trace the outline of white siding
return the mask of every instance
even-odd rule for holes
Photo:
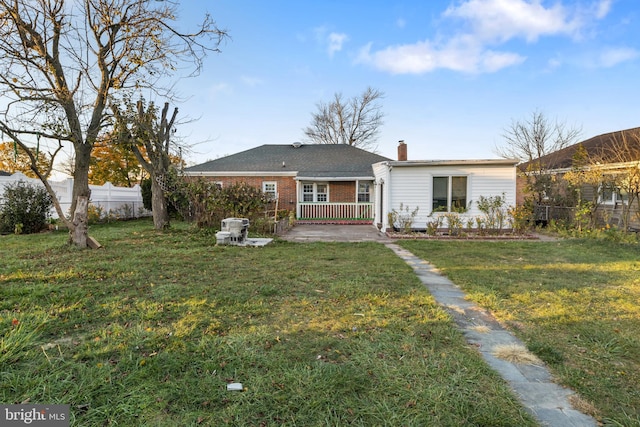
[[[394,167],[391,172],[392,176],[390,190],[391,198],[389,199],[388,212],[393,210],[400,211],[401,205],[404,213],[408,207],[410,213],[418,207],[418,211],[414,221],[413,227],[421,229],[426,227],[427,218],[431,210],[431,175],[428,169],[421,167]]]
[[[388,212],[389,189],[390,175],[388,167],[386,162],[380,162],[372,165],[374,176],[374,190],[375,194],[374,199],[374,225],[379,224],[383,224],[383,228],[387,228],[386,221],[386,212]]]
[[[437,176],[467,176],[467,198],[471,208],[462,217],[467,218],[472,218],[482,214],[477,207],[477,203],[480,197],[505,196],[507,206],[513,206],[516,202],[516,171],[514,165],[462,165],[458,166],[446,165],[396,166],[388,172],[389,176],[385,181],[389,186],[384,211],[399,210],[402,203],[404,210],[408,206],[411,213],[417,206],[419,209],[414,221],[413,227],[417,229],[424,229],[431,213],[432,207],[432,177]],[[388,228],[387,218],[383,218],[383,222]]]

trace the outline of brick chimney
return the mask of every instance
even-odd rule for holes
[[[404,141],[405,140],[401,140],[399,141],[398,150],[398,161],[407,161],[407,146]]]

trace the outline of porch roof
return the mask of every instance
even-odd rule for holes
[[[325,176],[317,174],[313,176],[298,176],[293,179],[300,181],[322,181],[326,182],[331,181],[372,181],[376,178],[373,175],[369,176]]]

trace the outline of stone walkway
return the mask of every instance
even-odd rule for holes
[[[301,225],[293,228],[282,238],[289,241],[306,242],[320,241],[329,242],[353,242],[374,241],[384,244],[408,264],[438,302],[452,317],[465,336],[469,344],[477,348],[484,359],[509,385],[524,406],[539,422],[542,426],[559,427],[594,427],[598,425],[596,420],[575,409],[570,402],[575,393],[571,390],[555,384],[549,371],[540,360],[535,364],[513,363],[495,356],[494,351],[497,346],[508,345],[526,346],[510,332],[502,327],[500,323],[487,311],[467,300],[464,292],[452,282],[438,273],[434,266],[407,251],[371,226],[352,226]],[[542,241],[554,240],[545,236],[536,236]]]
[[[514,363],[495,357],[494,352],[497,346],[514,345],[525,347],[512,333],[504,329],[490,313],[467,300],[464,292],[447,278],[439,274],[433,266],[394,243],[388,242],[386,246],[413,268],[415,273],[441,306],[450,313],[470,344],[477,347],[485,361],[507,381],[522,403],[543,426],[564,427],[594,427],[598,424],[595,419],[574,409],[570,402],[571,397],[576,394],[569,389],[564,388],[553,382],[550,372],[542,362],[531,364]]]

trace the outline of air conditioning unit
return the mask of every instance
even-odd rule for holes
[[[221,225],[221,231],[216,234],[217,244],[227,244],[236,245],[245,243],[247,239],[248,235],[249,220],[246,218],[227,218],[222,220]]]

